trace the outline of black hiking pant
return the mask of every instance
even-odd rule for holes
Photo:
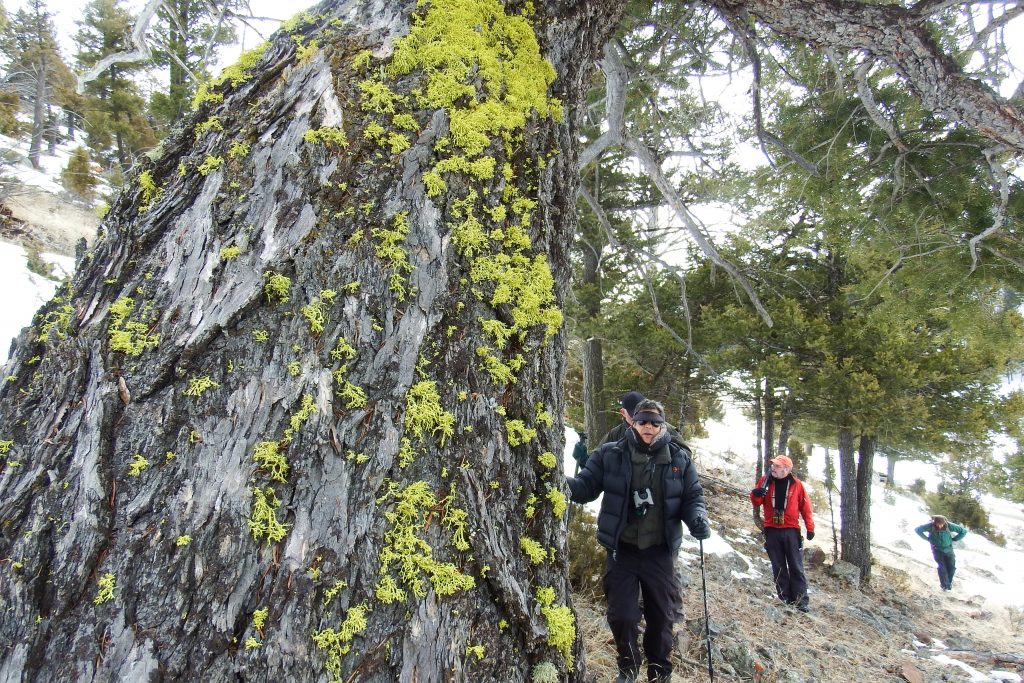
[[[807,606],[809,602],[806,576],[804,571],[800,531],[794,528],[780,528],[764,527],[765,545],[772,567],[774,580],[778,595],[785,603]]]
[[[932,548],[933,556],[937,564],[937,570],[940,583],[940,587],[944,590],[950,590],[956,567],[954,552],[944,552],[934,546]]]
[[[673,625],[681,612],[680,586],[674,570],[674,555],[666,544],[641,550],[629,544],[620,544],[617,551],[609,552],[603,585],[608,605],[607,619],[617,648],[617,663],[620,672],[639,672],[642,659],[638,646],[641,612],[640,599],[642,594],[643,602],[642,615],[646,623],[643,636],[643,653],[647,658],[649,678],[671,675],[672,667],[670,660],[673,642]]]

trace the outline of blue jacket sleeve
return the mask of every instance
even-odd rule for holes
[[[954,534],[952,537],[952,541],[955,542],[961,540],[967,534],[967,530],[960,525],[955,524],[951,523],[947,523],[950,529]]]
[[[915,533],[923,539],[927,541],[931,541],[926,531],[930,529],[931,524],[925,524],[915,528]]]

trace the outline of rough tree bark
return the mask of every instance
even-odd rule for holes
[[[854,436],[851,429],[843,427],[838,430],[838,440],[841,481],[841,497],[842,559],[858,567],[861,581],[866,583],[871,577],[871,544],[870,525],[871,477],[875,448],[875,438],[862,434],[859,438],[857,450],[854,450]]]
[[[434,0],[427,10],[408,0],[327,2],[278,34],[260,55],[248,55],[210,91],[157,160],[119,196],[77,274],[16,341],[0,398],[0,587],[6,603],[0,621],[0,680],[407,681],[581,680],[584,673],[568,600],[560,460],[564,342],[557,311],[566,291],[577,179],[576,116],[590,69],[617,20],[619,6],[571,1],[536,3]]]

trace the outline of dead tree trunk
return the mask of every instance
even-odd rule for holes
[[[0,625],[0,680],[526,681],[538,670],[560,680],[581,680],[580,645],[568,600],[561,469],[564,351],[559,309],[566,289],[577,180],[577,110],[588,73],[621,10],[575,2],[536,3],[536,15],[479,2],[481,17],[440,12],[447,5],[366,1],[324,4],[247,57],[207,93],[182,131],[116,201],[80,271],[19,338],[0,395],[0,557],[10,559],[0,577],[5,606]],[[412,13],[427,13],[414,29]]]

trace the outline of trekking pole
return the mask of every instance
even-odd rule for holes
[[[703,540],[699,540],[701,567],[703,601],[704,607],[706,639],[708,658],[708,666],[709,678],[712,683],[714,682],[714,678],[710,629],[705,568],[703,544]]]

